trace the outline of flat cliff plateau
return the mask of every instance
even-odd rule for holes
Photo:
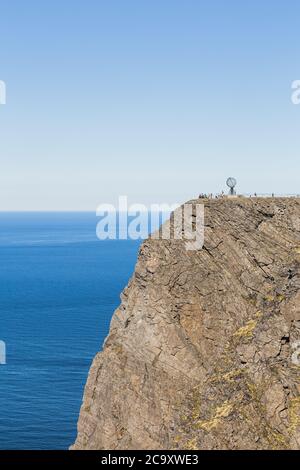
[[[102,351],[97,354],[90,369],[78,424],[78,436],[72,449],[300,449],[300,223],[300,198],[246,198],[238,197],[196,201],[205,205],[205,240],[203,250],[187,251],[184,240],[146,240],[141,246],[134,274],[121,297],[121,304],[113,316],[109,334]]]

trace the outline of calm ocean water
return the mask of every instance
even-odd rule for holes
[[[100,348],[107,333],[113,312],[120,302],[119,296],[133,271],[140,241],[98,241],[95,234],[97,220],[95,214],[81,213],[0,213],[0,340],[5,341],[7,349],[7,364],[0,367],[0,449],[67,449],[76,437],[76,425],[85,383],[92,358]]]

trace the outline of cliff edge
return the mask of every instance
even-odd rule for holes
[[[95,358],[89,373],[78,424],[78,436],[72,449],[300,449],[300,276],[300,200],[296,198],[244,198],[197,201],[205,204],[205,242],[202,250],[187,252],[184,240],[147,240],[142,244],[134,274],[121,297],[121,304],[113,316],[109,335],[101,352]]]

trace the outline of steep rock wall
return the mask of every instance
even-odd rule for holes
[[[300,449],[300,368],[296,361],[297,343],[300,339],[300,203],[299,199],[225,199],[198,201],[205,203],[205,247],[198,251],[187,251],[183,240],[146,240],[141,247],[134,275],[121,297],[121,304],[113,316],[109,335],[102,350],[95,358],[88,377],[78,424],[78,434],[74,449]]]

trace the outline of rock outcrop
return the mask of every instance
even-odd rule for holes
[[[184,240],[147,240],[142,244],[133,277],[121,297],[122,303],[113,316],[109,335],[102,350],[94,359],[86,386],[78,426],[78,436],[73,449],[300,449],[300,276],[300,200],[296,198],[242,199],[198,200],[205,205],[205,242],[202,250],[187,252]]]

